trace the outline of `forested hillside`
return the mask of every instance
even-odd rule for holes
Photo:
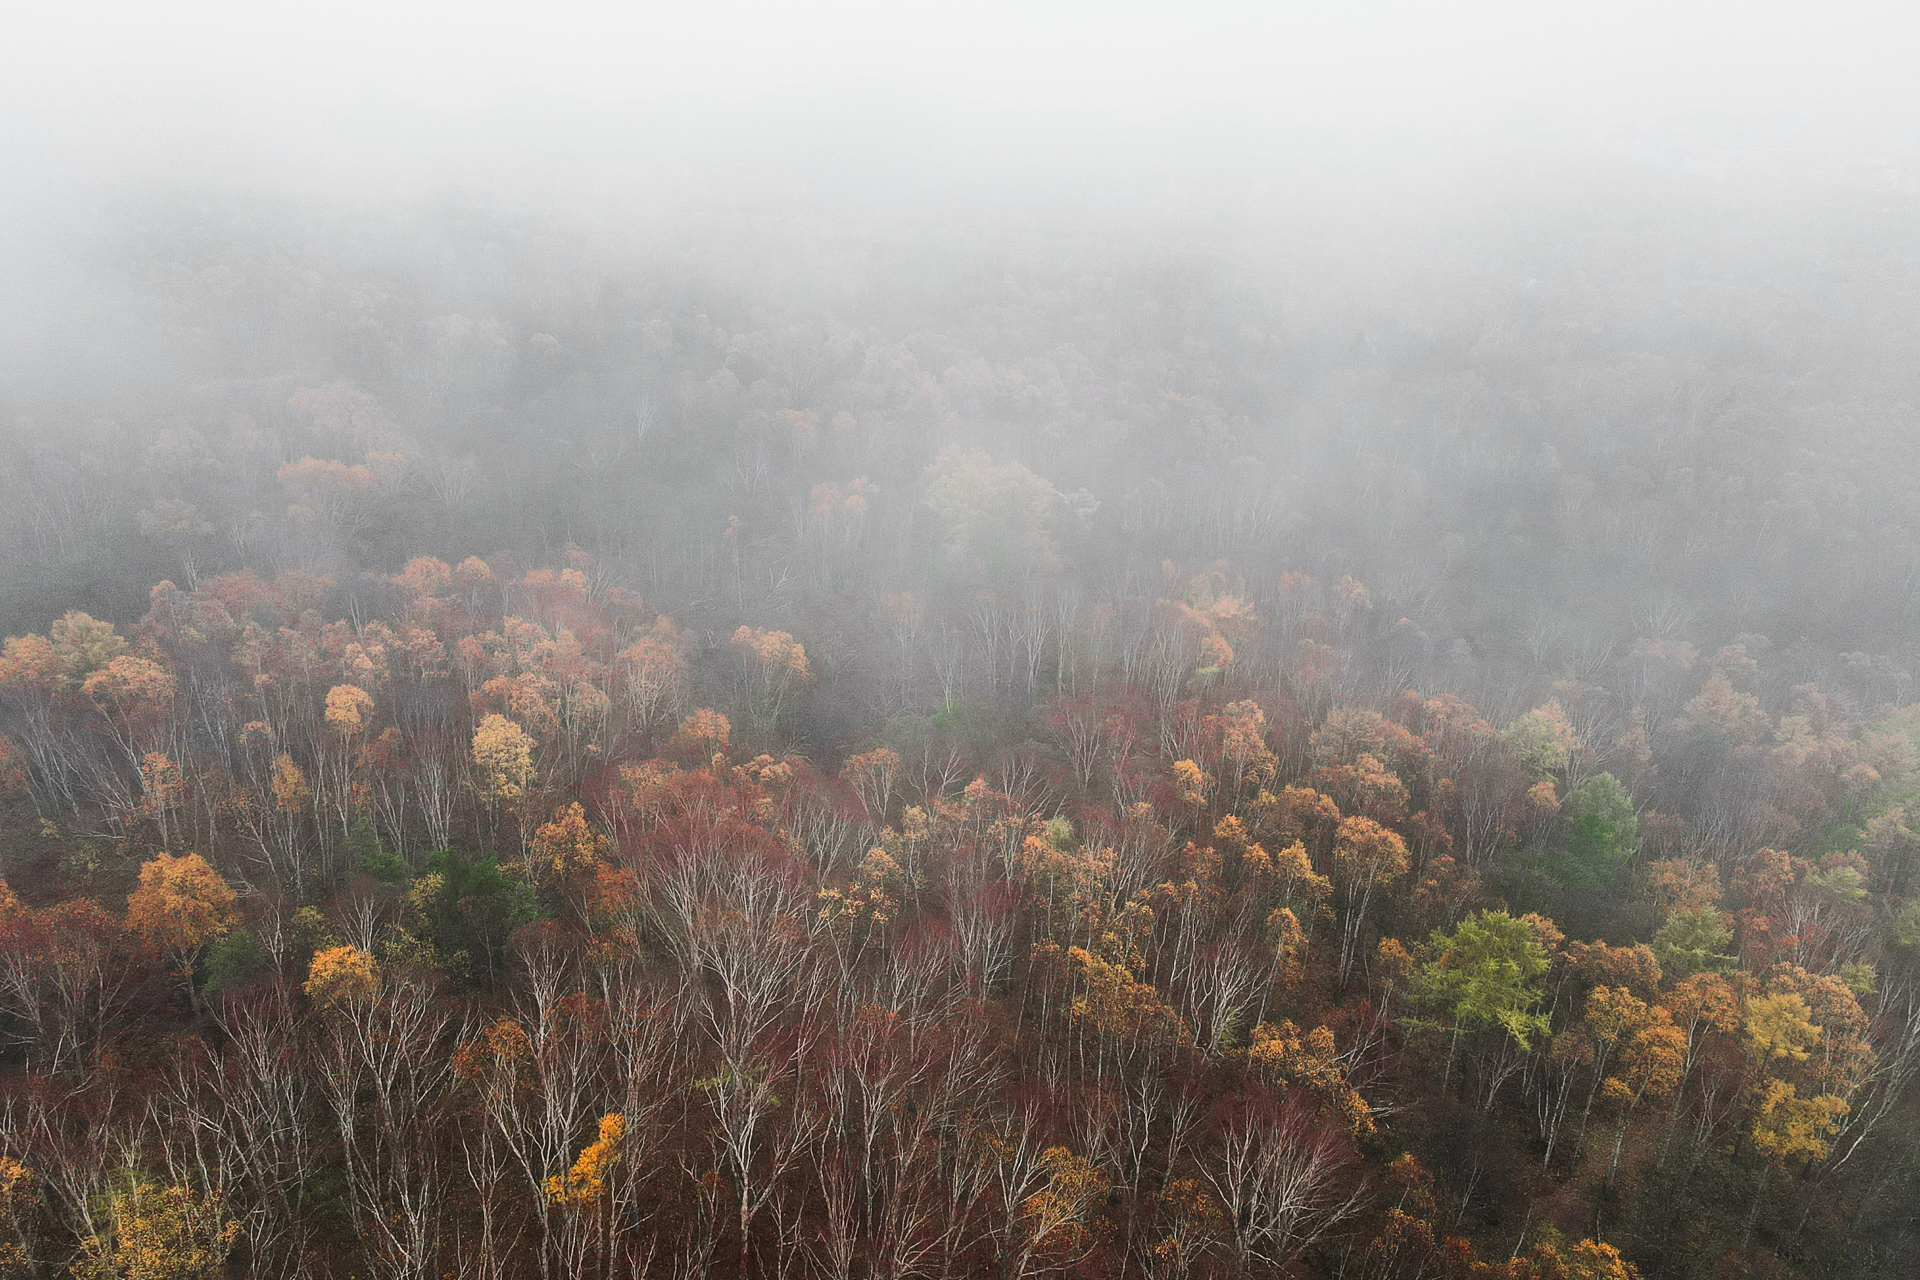
[[[454,203],[415,213],[156,198],[75,233],[57,305],[0,360],[0,632],[0,1274],[34,1277],[1335,1277],[1344,1280],[1907,1277],[1920,1270],[1920,719],[1911,679],[1920,609],[1920,447],[1910,335],[1920,299],[1914,192],[1875,173],[1767,187],[1616,157],[1514,186],[1424,190],[1407,209],[1281,208],[1243,217],[784,219],[600,224]]]

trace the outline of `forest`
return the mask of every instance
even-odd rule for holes
[[[0,1274],[37,1280],[1084,1277],[1564,1280],[1911,1277],[1920,1263],[1920,703],[1920,436],[1910,335],[1920,307],[1920,192],[1891,172],[1854,165],[1763,178],[1623,152],[1404,191],[1404,202],[983,218],[970,210],[592,220],[474,200],[398,206],[147,192],[71,231],[71,267],[0,370],[0,1140]]]

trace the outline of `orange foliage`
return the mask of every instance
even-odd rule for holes
[[[1588,943],[1576,941],[1566,947],[1568,966],[1583,982],[1623,988],[1650,997],[1661,982],[1661,969],[1651,949],[1644,944],[1615,948],[1602,941]]]
[[[374,706],[374,698],[363,689],[353,684],[341,684],[330,689],[325,702],[325,720],[332,730],[343,735],[355,734],[366,728]]]
[[[679,726],[679,736],[699,748],[703,754],[714,754],[724,752],[729,742],[732,725],[726,716],[710,708],[701,708],[688,715]]]
[[[774,680],[788,679],[805,680],[809,675],[808,659],[804,648],[786,631],[753,629],[742,624],[732,635],[731,646],[741,654],[750,671],[763,679]]]
[[[128,897],[127,928],[160,950],[179,956],[187,955],[223,935],[232,923],[237,895],[203,857],[196,853],[177,856],[161,852],[141,867],[138,888]]]
[[[315,1005],[323,1007],[366,1000],[377,991],[379,980],[378,965],[369,953],[349,945],[342,945],[317,951],[309,964],[309,973],[303,988]]]
[[[1323,1025],[1302,1032],[1292,1021],[1284,1020],[1277,1025],[1261,1023],[1252,1030],[1252,1045],[1247,1051],[1248,1061],[1277,1085],[1302,1089],[1341,1121],[1356,1137],[1370,1136],[1377,1130],[1368,1105],[1350,1082],[1337,1050],[1331,1028]]]
[[[553,819],[538,828],[531,843],[532,856],[539,871],[544,874],[566,876],[597,870],[605,848],[605,840],[589,826],[581,804],[574,802],[557,809]]]
[[[619,1114],[608,1114],[599,1119],[596,1140],[583,1148],[575,1162],[565,1175],[550,1177],[545,1184],[546,1193],[553,1203],[578,1207],[594,1203],[605,1190],[605,1177],[620,1157],[620,1146],[626,1134],[626,1121]]]

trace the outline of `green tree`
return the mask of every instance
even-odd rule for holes
[[[1411,994],[1415,1007],[1425,1011],[1437,1026],[1449,1031],[1443,1090],[1463,1037],[1473,1040],[1481,1107],[1489,1109],[1503,1082],[1517,1070],[1536,1036],[1545,1036],[1550,1030],[1549,1018],[1539,1011],[1541,984],[1550,960],[1532,919],[1514,917],[1504,911],[1480,911],[1464,919],[1451,934],[1436,931],[1432,938],[1433,957],[1412,979]]]
[[[1620,913],[1632,900],[1623,892],[1628,871],[1638,848],[1638,822],[1634,804],[1625,787],[1610,774],[1602,773],[1584,782],[1567,796],[1561,810],[1566,820],[1563,843],[1535,851],[1527,860],[1528,877],[1510,887],[1518,900],[1554,916],[1569,932],[1588,936],[1620,928]]]
[[[1920,959],[1920,898],[1913,898],[1904,903],[1889,925],[1888,939],[1891,945],[1912,958]]]
[[[1535,1010],[1541,999],[1540,981],[1549,966],[1546,951],[1531,923],[1502,911],[1480,911],[1464,919],[1451,934],[1437,931],[1431,939],[1435,955],[1414,978],[1412,992],[1415,1005],[1429,1011],[1456,1034],[1500,1028],[1522,1049],[1529,1048],[1533,1036],[1547,1033],[1548,1018]]]
[[[1731,931],[1724,925],[1718,911],[1704,910],[1671,912],[1653,938],[1652,948],[1663,972],[1678,981],[1699,972],[1728,972],[1733,966],[1736,958],[1724,950],[1732,940]]]
[[[1609,886],[1637,850],[1637,812],[1625,787],[1610,773],[1602,773],[1581,784],[1568,796],[1564,809],[1569,824],[1569,850],[1576,875],[1601,882],[1596,887]]]
[[[1579,745],[1578,737],[1558,700],[1554,699],[1518,718],[1501,735],[1501,740],[1514,760],[1524,768],[1532,778],[1543,778],[1565,769],[1570,757]]]

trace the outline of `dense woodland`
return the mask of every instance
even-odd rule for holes
[[[1911,682],[1920,599],[1920,445],[1909,337],[1920,298],[1914,191],[1864,172],[1773,185],[1614,157],[1517,186],[1421,191],[1391,213],[1277,208],[1268,218],[752,219],[593,225],[454,202],[410,213],[150,197],[73,236],[74,269],[42,326],[5,356],[0,532],[0,1274],[30,1277],[1336,1277],[1340,1280],[1584,1280],[1913,1275],[1920,1266],[1920,716]]]

